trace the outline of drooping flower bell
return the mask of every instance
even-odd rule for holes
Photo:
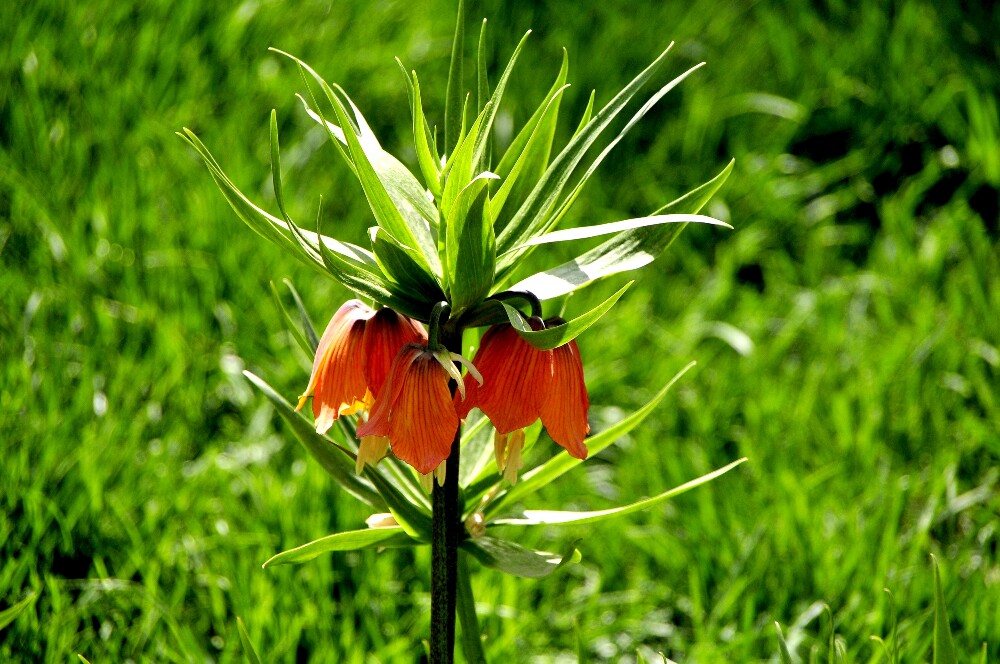
[[[421,343],[411,343],[404,346],[394,360],[367,422],[359,424],[356,434],[363,439],[372,436],[388,438],[395,456],[414,467],[419,473],[426,475],[434,471],[448,457],[459,422],[448,383],[453,374],[446,369],[445,364],[453,366],[450,352],[429,350]]]
[[[463,418],[476,406],[489,418],[496,430],[495,442],[498,466],[512,482],[521,465],[521,449],[524,439],[523,430],[539,418],[554,441],[566,449],[572,456],[582,459],[588,455],[584,440],[589,430],[587,419],[589,404],[578,347],[573,340],[553,350],[539,350],[521,338],[510,324],[492,326],[484,335],[473,362],[483,376],[482,386],[466,379],[466,399],[455,403],[459,416]],[[528,321],[533,330],[545,329],[546,325],[536,316]],[[562,322],[554,319],[550,324]]]
[[[301,409],[309,396],[313,396],[313,410],[317,433],[326,433],[341,415],[350,415],[371,407],[377,393],[384,383],[393,359],[405,344],[424,340],[427,336],[420,324],[387,308],[376,311],[356,299],[347,302],[334,314],[318,345],[308,386],[298,402],[297,409]]]

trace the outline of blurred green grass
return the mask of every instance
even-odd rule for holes
[[[826,638],[818,607],[828,602],[851,660],[878,661],[868,635],[889,633],[888,586],[896,599],[904,661],[927,659],[932,631],[930,552],[938,555],[959,652],[1000,654],[1000,569],[997,526],[1000,443],[1000,252],[998,248],[998,9],[976,4],[940,8],[930,2],[638,5],[557,1],[538,6],[486,1],[469,12],[490,17],[491,59],[502,64],[525,29],[535,29],[503,113],[517,127],[553,79],[564,45],[572,65],[564,117],[578,117],[593,87],[602,101],[671,40],[678,41],[665,78],[703,59],[709,63],[631,134],[584,192],[570,223],[595,223],[648,212],[737,159],[737,170],[709,212],[735,224],[732,234],[692,228],[639,281],[601,329],[582,338],[596,429],[639,405],[691,358],[700,361],[650,423],[536,500],[595,509],[661,491],[745,454],[751,464],[629,524],[542,533],[535,545],[581,536],[584,562],[547,581],[525,583],[482,571],[473,581],[492,658],[572,661],[578,627],[593,659],[619,661],[660,651],[682,661],[756,661],[776,656],[775,619],[803,654]],[[5,3],[0,16],[0,313],[0,610],[37,591],[37,604],[0,633],[0,660],[65,661],[79,651],[93,661],[233,661],[242,658],[235,619],[242,616],[257,646],[275,660],[416,661],[415,636],[428,633],[427,552],[333,555],[298,568],[259,569],[272,553],[362,522],[366,515],[307,460],[238,372],[247,365],[290,396],[302,390],[309,364],[282,328],[267,291],[267,280],[290,276],[320,325],[346,294],[321,280],[243,228],[173,130],[190,125],[216,152],[234,181],[265,204],[272,200],[267,165],[266,114],[278,108],[290,207],[305,216],[323,193],[328,227],[359,238],[369,222],[362,193],[294,100],[299,76],[265,49],[273,45],[295,53],[350,91],[385,144],[406,159],[411,153],[405,94],[393,56],[418,69],[440,115],[454,9],[446,2],[248,3]]]

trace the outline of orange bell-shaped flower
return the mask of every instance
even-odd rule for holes
[[[313,410],[317,433],[326,433],[340,415],[352,414],[365,407],[372,400],[364,375],[363,349],[365,322],[375,315],[375,311],[358,300],[350,300],[340,307],[332,318],[319,342],[308,386],[299,399],[297,410],[302,408],[309,396],[313,396]]]
[[[523,429],[540,417],[551,438],[576,458],[586,458],[587,451],[583,441],[589,431],[587,416],[589,404],[578,347],[574,340],[553,350],[538,350],[519,336],[516,330],[508,324],[492,326],[484,336],[473,362],[483,376],[482,386],[466,377],[466,397],[463,402],[456,399],[456,408],[460,417],[465,418],[473,407],[477,407],[488,417],[501,436]],[[528,321],[533,330],[544,329],[545,325],[538,317],[532,317]],[[507,455],[498,452],[498,461],[503,469]]]
[[[393,360],[400,349],[408,343],[425,340],[426,335],[421,324],[386,308],[375,311],[357,299],[347,302],[334,314],[319,343],[309,383],[296,408],[301,409],[308,397],[313,395],[313,411],[318,433],[326,433],[338,417],[355,413],[371,407],[374,397],[384,384]]]
[[[451,357],[439,358],[422,344],[412,343],[404,346],[393,362],[389,373],[376,398],[368,420],[357,427],[357,436],[362,439],[373,436],[388,437],[394,455],[412,466],[423,475],[431,473],[448,457],[459,422],[448,385],[450,376],[441,363],[451,361]]]

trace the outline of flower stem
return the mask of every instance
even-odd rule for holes
[[[460,444],[462,426],[459,426],[452,443],[451,451],[446,461],[445,481],[443,487],[434,482],[432,497],[433,510],[431,540],[432,553],[431,568],[431,613],[430,664],[450,664],[454,662],[455,622],[457,598],[458,552],[462,532],[461,509],[459,498]],[[445,327],[441,331],[441,340],[451,352],[461,352],[461,330],[453,330]],[[451,388],[453,395],[457,385],[452,381]]]

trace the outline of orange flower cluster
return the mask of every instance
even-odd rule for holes
[[[589,405],[578,347],[572,342],[545,352],[530,345],[508,324],[492,326],[486,333],[463,383],[454,361],[463,359],[441,348],[429,349],[424,326],[387,308],[376,311],[357,300],[350,300],[336,312],[319,342],[308,386],[298,402],[299,410],[311,395],[317,431],[324,434],[342,414],[368,413],[368,417],[356,427],[360,442],[357,469],[360,473],[365,463],[376,464],[391,447],[394,454],[424,475],[433,472],[448,457],[459,422],[478,406],[496,427],[497,464],[511,482],[520,468],[525,428],[540,418],[552,438],[576,458],[586,458],[587,412]],[[535,317],[528,320],[533,330],[543,329],[546,323]],[[454,396],[448,386],[450,378],[460,382]]]

